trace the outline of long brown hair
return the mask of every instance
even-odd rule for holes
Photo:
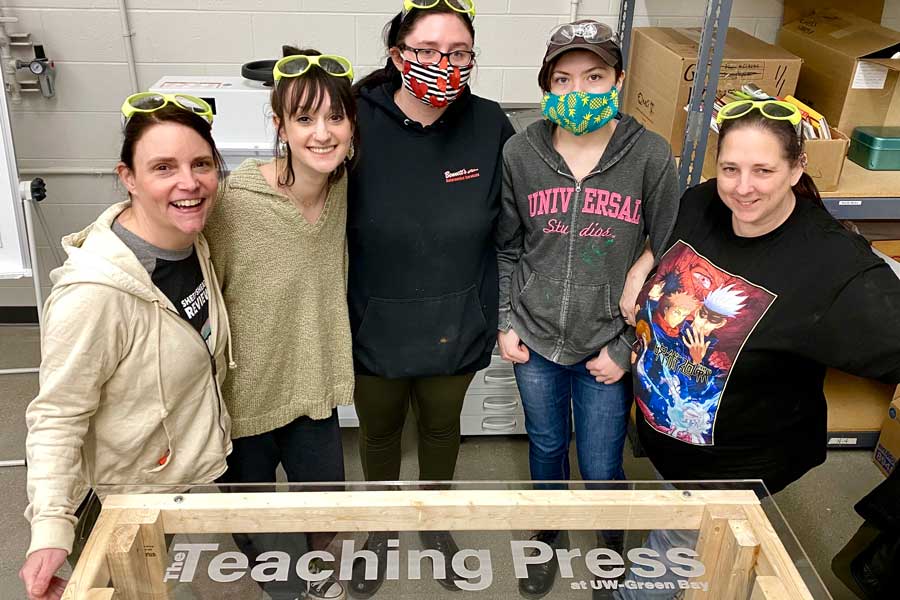
[[[405,17],[400,13],[387,23],[383,31],[383,35],[386,51],[402,44],[411,30],[420,19],[431,14],[450,14],[459,18],[471,35],[474,43],[475,33],[473,24],[466,14],[455,11],[441,2],[432,8],[428,9],[419,9],[413,8]],[[360,89],[370,89],[391,81],[396,88],[401,85],[401,75],[395,66],[389,53],[384,67],[374,71],[353,86],[354,92],[358,96]]]
[[[273,87],[270,101],[273,113],[279,119],[280,127],[288,120],[298,115],[317,111],[326,99],[330,100],[332,110],[345,116],[350,122],[353,128],[352,143],[355,148],[359,148],[359,130],[357,126],[357,111],[349,79],[345,77],[336,77],[317,67],[312,67],[301,76],[281,78]],[[287,143],[284,155],[286,166],[286,174],[277,174],[279,185],[290,187],[295,182],[291,147]],[[283,56],[303,55],[308,56],[318,56],[322,53],[313,49],[301,49],[286,45],[282,47]],[[343,161],[328,177],[328,186],[333,185],[345,174],[347,161]],[[275,139],[275,155],[280,157],[279,146],[279,130]]]

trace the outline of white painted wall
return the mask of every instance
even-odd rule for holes
[[[87,225],[107,206],[123,196],[111,174],[120,141],[119,107],[130,88],[116,0],[0,0],[4,16],[19,17],[19,23],[7,26],[10,32],[30,32],[35,43],[42,43],[57,66],[57,96],[50,100],[29,95],[11,111],[19,169],[82,167],[105,170],[109,176],[45,175],[50,197],[40,206],[49,224],[54,245],[65,234]],[[128,0],[140,86],[144,90],[164,75],[195,74],[238,75],[241,63],[251,60],[277,57],[284,42],[348,56],[361,76],[384,63],[381,29],[402,4],[401,0]],[[477,0],[476,46],[480,49],[477,72],[472,83],[475,93],[504,102],[535,103],[538,99],[536,76],[548,30],[569,19],[570,0]],[[707,0],[637,0],[634,26],[699,26]],[[781,24],[782,0],[734,0],[731,25],[772,43]],[[34,305],[30,280],[0,281],[0,306]],[[579,14],[616,25],[620,0],[582,0]],[[50,286],[46,275],[56,264],[49,251],[50,240],[38,233],[44,286]],[[883,23],[900,29],[900,0],[887,0]],[[17,50],[17,58],[30,58],[27,52]]]

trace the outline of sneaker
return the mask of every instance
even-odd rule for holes
[[[319,581],[309,582],[308,587],[305,593],[301,594],[298,600],[346,600],[346,593],[344,587],[333,573],[328,578]],[[322,559],[314,559],[310,565],[310,572],[315,574],[320,572],[325,569],[326,565]]]

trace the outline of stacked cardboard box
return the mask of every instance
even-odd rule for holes
[[[661,27],[637,28],[633,31],[628,75],[624,87],[623,111],[633,116],[651,130],[660,134],[671,143],[675,156],[681,154],[687,113],[684,109],[688,103],[697,65],[700,34],[700,28],[681,29]],[[718,91],[739,88],[746,83],[754,83],[771,94],[781,96],[794,93],[800,71],[801,61],[797,56],[733,28],[728,28],[718,87]]]

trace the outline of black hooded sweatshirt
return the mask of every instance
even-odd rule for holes
[[[360,90],[358,119],[361,141],[358,159],[349,179],[348,243],[350,260],[348,297],[356,373],[390,378],[463,374],[488,366],[497,331],[498,279],[494,234],[500,206],[501,182],[501,151],[506,140],[515,132],[499,104],[470,94],[468,87],[434,124],[425,127],[405,116],[393,100],[395,86],[390,83]]]

